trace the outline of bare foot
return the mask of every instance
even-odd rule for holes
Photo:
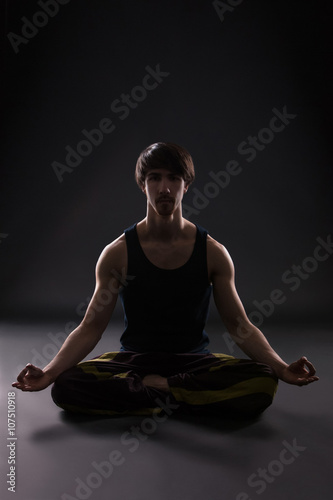
[[[170,392],[170,388],[167,381],[167,378],[161,376],[157,374],[149,374],[142,379],[143,384],[149,387],[152,387],[166,392]]]

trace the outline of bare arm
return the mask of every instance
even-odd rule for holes
[[[64,371],[80,362],[83,359],[92,351],[99,341],[110,319],[117,301],[118,291],[121,284],[117,277],[120,276],[121,271],[120,267],[122,263],[121,258],[119,258],[122,242],[116,240],[116,244],[112,246],[112,244],[103,251],[96,265],[96,284],[94,293],[81,324],[70,334],[53,360],[42,370],[30,364],[25,367],[17,377],[17,381],[11,385],[25,391],[37,391],[43,389],[55,381],[56,378]]]
[[[221,318],[229,332],[232,338],[243,351],[247,355],[255,361],[264,363],[272,367],[278,377],[288,383],[300,385],[304,385],[317,380],[314,367],[304,356],[297,361],[289,365],[276,353],[260,330],[250,322],[246,314],[245,310],[236,290],[234,275],[234,267],[230,256],[224,247],[215,241],[210,239],[207,244],[210,273],[213,286],[214,299]]]

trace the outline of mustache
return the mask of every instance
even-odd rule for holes
[[[158,198],[157,201],[157,202],[166,201],[172,201],[173,203],[174,199],[173,197],[162,196]]]

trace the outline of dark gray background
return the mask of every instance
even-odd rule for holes
[[[78,319],[76,308],[92,294],[94,283],[94,266],[103,247],[122,233],[124,229],[145,216],[145,200],[134,182],[134,167],[138,155],[149,143],[166,140],[180,143],[192,153],[198,177],[183,202],[192,206],[195,186],[201,193],[211,179],[208,173],[223,170],[229,160],[237,160],[243,170],[198,214],[190,216],[190,220],[199,223],[228,248],[235,263],[238,290],[249,313],[256,308],[252,302],[267,299],[274,288],[281,289],[287,300],[276,308],[268,320],[324,318],[330,313],[332,256],[324,262],[294,291],[281,278],[282,274],[312,255],[319,236],[325,240],[332,230],[331,185],[332,82],[329,72],[332,55],[332,7],[329,1],[245,1],[226,13],[222,22],[211,1],[97,0],[93,2],[71,0],[25,44],[20,44],[16,55],[6,36],[6,79],[5,152],[2,156],[1,288],[1,304],[6,315],[59,316],[63,314]],[[67,145],[74,147],[84,138],[81,131],[95,129],[102,118],[111,118],[116,127],[72,173],[64,174],[61,184],[50,165],[55,161],[64,163]],[[268,125],[275,107],[282,112],[284,106],[297,117],[250,162],[237,151],[239,144]],[[155,68],[159,63],[161,71],[170,73],[124,120],[110,110],[111,102],[141,83],[148,66]],[[41,7],[34,1],[2,2],[4,35],[11,32],[21,35],[24,15],[30,20]]]
[[[80,320],[79,310],[93,292],[95,263],[104,246],[145,215],[145,200],[134,182],[134,165],[141,150],[154,141],[166,140],[180,143],[192,152],[198,179],[185,197],[185,204],[191,205],[196,190],[203,192],[211,179],[208,173],[222,171],[230,160],[238,160],[242,170],[200,213],[189,218],[207,228],[212,236],[226,245],[235,261],[238,289],[248,312],[257,310],[253,302],[267,300],[274,289],[280,289],[286,298],[265,320],[264,333],[282,358],[291,363],[304,354],[316,365],[320,381],[304,389],[281,383],[273,406],[258,421],[239,424],[222,420],[170,418],[145,440],[134,455],[119,447],[122,434],[143,423],[141,417],[106,419],[71,419],[53,405],[49,389],[39,393],[17,392],[18,476],[16,498],[23,500],[59,500],[65,492],[74,497],[76,477],[84,479],[91,473],[93,461],[102,462],[112,450],[121,449],[127,462],[90,495],[91,500],[171,500],[237,500],[244,491],[243,497],[257,498],[256,489],[248,487],[248,478],[260,468],[266,468],[278,460],[285,441],[306,448],[260,495],[264,500],[331,499],[332,383],[331,277],[333,256],[328,257],[294,292],[281,276],[313,255],[318,236],[325,240],[332,231],[331,189],[332,81],[329,73],[332,57],[332,5],[330,1],[244,0],[221,21],[211,1],[151,0],[71,0],[15,54],[6,35],[11,32],[21,35],[24,15],[30,20],[41,9],[36,0],[10,0],[0,3],[5,55],[3,123],[5,140],[1,155],[0,302],[4,321],[0,321],[1,412],[7,408],[7,394],[20,369],[29,361],[43,367],[53,357],[72,326]],[[64,162],[67,144],[74,147],[83,139],[82,129],[92,130],[105,117],[115,120],[116,129],[59,184],[51,165],[55,161]],[[284,109],[298,116],[251,162],[237,152],[240,143],[269,125],[273,108]],[[141,83],[148,67],[158,66],[170,75],[122,120],[109,109],[112,102]],[[117,317],[90,356],[119,348],[119,337],[123,327],[118,306]],[[239,356],[240,350],[231,346],[217,322],[208,325],[212,350]],[[1,498],[13,498],[6,485],[7,462],[6,427],[2,426],[0,470]],[[319,325],[328,318],[331,324]]]

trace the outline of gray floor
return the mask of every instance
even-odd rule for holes
[[[332,328],[309,325],[303,328],[287,325],[282,328],[266,327],[265,332],[271,343],[286,361],[292,361],[305,353],[316,365],[320,381],[310,386],[301,388],[281,383],[274,404],[259,420],[240,423],[213,419],[170,417],[158,423],[147,417],[132,417],[105,419],[82,417],[70,418],[52,403],[49,389],[39,393],[22,393],[16,389],[16,469],[17,475],[15,495],[7,491],[6,475],[9,471],[6,422],[7,396],[19,367],[29,361],[43,364],[56,350],[55,334],[65,329],[60,320],[57,324],[1,323],[1,411],[3,421],[1,436],[1,499],[14,498],[18,500],[71,500],[75,499],[108,500],[252,500],[257,498],[271,500],[328,500],[332,498],[332,453],[333,443],[332,420],[333,413],[332,394]],[[95,353],[116,350],[121,327],[116,325],[105,334]],[[213,350],[229,353],[222,336],[217,336],[217,328],[210,326]]]

